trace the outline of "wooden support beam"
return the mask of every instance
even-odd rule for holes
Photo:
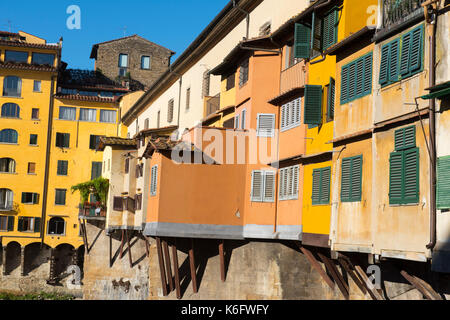
[[[380,292],[374,288],[372,288],[369,284],[371,283],[367,276],[367,275],[359,265],[355,265],[355,269],[358,274],[362,280],[365,285],[367,290],[369,294],[372,298],[374,300],[384,300],[384,299]]]
[[[133,268],[132,256],[131,251],[130,241],[129,237],[128,230],[124,231],[126,232],[126,237],[127,241],[128,251],[129,260],[130,268]]]
[[[123,249],[125,238],[125,233],[124,235],[125,230],[122,229],[121,232],[122,230],[121,242],[120,249],[120,253],[119,258],[122,259],[123,257]]]
[[[174,243],[172,246],[173,267],[174,271],[175,283],[176,293],[177,299],[181,300],[181,289],[180,285],[179,266],[177,252],[176,239],[174,239]]]
[[[319,252],[318,254],[320,258],[323,262],[337,285],[339,289],[347,301],[349,298],[349,288],[343,277],[339,271],[336,267],[333,261],[321,253]]]
[[[7,275],[6,263],[7,247],[8,246],[2,246],[2,267],[3,275]]]
[[[158,256],[159,264],[161,279],[163,294],[165,296],[169,295],[168,294],[167,289],[167,285],[165,272],[164,259],[162,252],[161,239],[158,237],[156,237],[156,243]]]
[[[308,260],[313,268],[318,272],[324,281],[328,284],[331,289],[334,289],[335,285],[334,283],[329,277],[323,269],[319,262],[318,262],[314,256],[311,251],[300,245],[299,246],[299,247],[302,252]]]
[[[194,293],[198,293],[197,281],[196,274],[195,258],[194,253],[194,239],[191,239],[191,247],[189,251],[189,258],[190,266],[191,276],[193,291]]]
[[[351,277],[353,281],[358,287],[364,295],[367,293],[367,290],[364,284],[357,274],[356,273],[351,264],[344,258],[339,257],[338,261],[345,270],[350,277]]]
[[[168,280],[170,292],[171,292],[174,290],[173,279],[171,268],[171,263],[170,259],[169,248],[168,244],[166,240],[162,240],[162,243],[165,260],[166,273]]]
[[[144,236],[143,236],[144,238],[146,250],[146,254],[147,258],[150,257],[149,248],[149,244],[148,239]]]
[[[85,220],[78,219],[79,221],[80,228],[82,233],[83,240],[85,248],[85,252],[89,255],[89,248],[88,244],[87,233],[85,224]]]
[[[423,280],[415,276],[413,276],[409,275],[406,271],[402,270],[401,275],[409,282],[420,292],[429,300],[442,300],[442,297],[437,293],[434,290],[430,285]]]
[[[111,269],[113,264],[112,248],[112,236],[110,233],[109,238],[109,259],[110,263],[109,264]]]
[[[25,248],[23,245],[21,248],[21,276],[25,276]]]
[[[220,267],[221,281],[224,282],[225,282],[225,265],[224,248],[224,240],[220,240],[219,245],[219,251],[220,263]]]

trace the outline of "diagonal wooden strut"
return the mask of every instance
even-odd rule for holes
[[[308,260],[313,268],[318,272],[324,281],[328,284],[331,289],[334,289],[335,285],[333,281],[331,280],[323,269],[319,262],[316,259],[313,254],[309,250],[302,246],[303,245],[298,244],[299,247],[302,252]]]
[[[336,267],[333,261],[321,253],[319,251],[318,255],[325,265],[327,269],[333,278],[339,289],[347,301],[349,298],[349,288],[343,277]]]
[[[168,295],[166,278],[165,271],[164,260],[162,252],[161,239],[158,237],[156,237],[156,243],[158,256],[160,272],[162,285],[163,295],[166,296]]]
[[[128,251],[129,260],[130,268],[133,268],[132,257],[131,250],[130,241],[128,233],[128,230],[126,230],[126,237],[127,241]]]
[[[220,266],[221,281],[224,282],[225,282],[225,265],[224,248],[224,240],[220,240],[219,245]]]
[[[83,221],[80,219],[79,220],[78,218],[80,227],[82,233],[83,239],[84,244],[86,253],[89,255],[90,250],[88,245],[88,241],[85,222],[84,218]]]
[[[415,276],[413,276],[409,275],[406,271],[402,270],[401,275],[409,282],[420,292],[429,300],[442,300],[442,297],[436,292],[434,290],[430,285],[423,280]]]
[[[194,293],[198,293],[197,279],[196,276],[195,256],[194,251],[194,239],[191,239],[191,247],[189,251],[189,258],[190,266],[191,276],[193,291]]]
[[[367,275],[359,265],[355,265],[355,269],[357,273],[360,277],[366,288],[369,294],[372,298],[374,300],[384,300],[384,299],[380,292],[374,288],[373,288],[368,284],[371,283],[367,276]]]
[[[167,278],[169,285],[169,292],[171,292],[174,290],[173,279],[171,269],[171,265],[169,251],[168,244],[166,240],[162,240],[162,243],[165,261],[166,273]]]
[[[367,289],[362,281],[356,273],[352,266],[351,262],[347,261],[348,258],[344,258],[339,255],[338,261],[352,279],[353,281],[358,287],[364,295],[367,293]]]
[[[174,239],[174,242],[172,246],[173,267],[174,271],[175,283],[176,293],[177,299],[181,299],[181,289],[180,285],[179,266],[177,252],[176,239]]]

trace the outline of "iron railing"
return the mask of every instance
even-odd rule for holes
[[[421,5],[427,0],[383,0],[383,28],[387,28],[397,24],[401,24],[402,23],[412,19],[423,13],[423,9]]]

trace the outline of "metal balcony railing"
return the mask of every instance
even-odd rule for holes
[[[388,28],[394,25],[400,24],[408,21],[415,18],[423,13],[423,9],[420,5],[427,0],[383,0],[383,29]]]

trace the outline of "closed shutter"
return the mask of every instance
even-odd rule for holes
[[[332,78],[330,78],[330,82],[328,88],[328,104],[327,108],[328,118],[330,119],[334,119],[335,98],[335,80]]]
[[[40,232],[41,218],[34,218],[34,232],[36,233]]]
[[[351,198],[351,181],[352,183],[351,174],[352,159],[348,158],[347,159],[343,159],[342,163],[341,182],[341,201],[344,202],[349,202]]]
[[[24,219],[21,217],[19,217],[18,220],[18,231],[21,231],[19,232],[23,231],[23,229]]]
[[[246,110],[243,110],[241,115],[242,119],[241,120],[242,124],[241,125],[241,129],[244,130],[246,126]]]
[[[380,85],[384,85],[388,83],[389,79],[389,70],[390,46],[391,45],[387,44],[382,47],[381,52],[380,74],[379,81]]]
[[[350,201],[354,202],[358,202],[361,201],[362,195],[362,156],[359,156],[352,159],[351,178],[351,192]]]
[[[294,102],[294,124],[300,124],[301,118],[301,98],[297,98]]]
[[[261,202],[263,198],[263,172],[261,171],[253,171],[252,174],[251,195],[251,200],[254,202]]]
[[[315,124],[321,124],[322,116],[322,87],[317,85],[305,85],[305,94],[304,117],[304,123],[312,125]]]
[[[167,120],[170,124],[173,120],[174,110],[174,101],[175,100],[171,99],[168,104],[168,111],[167,116]]]
[[[330,194],[331,174],[331,168],[326,168],[322,170],[321,185],[321,195],[320,200],[321,204],[329,204],[330,200]]]
[[[266,171],[264,174],[264,202],[274,202],[275,198],[275,185],[276,173],[274,172]]]
[[[292,180],[293,190],[292,199],[298,199],[299,193],[299,166],[294,166],[293,169],[293,175]]]
[[[121,197],[114,197],[113,200],[113,210],[116,211],[123,211],[123,198]]]
[[[257,135],[260,137],[272,137],[274,136],[275,124],[275,115],[273,114],[258,114],[257,123]]]
[[[92,162],[91,179],[92,180],[96,179],[97,178],[101,177],[102,173],[102,162]]]
[[[312,53],[309,54],[313,56],[319,55],[322,52],[324,39],[323,40],[324,26],[324,20],[319,18],[315,13],[313,13],[312,18],[312,26],[313,26],[311,38],[312,38]]]
[[[403,194],[403,152],[395,152],[390,154],[390,181],[389,194],[390,204],[402,204]]]
[[[353,100],[356,96],[356,70],[357,70],[356,66],[356,62],[354,62],[350,64],[349,69],[349,83],[348,96],[348,100]]]
[[[39,204],[39,194],[37,193],[33,193],[32,198],[33,205],[34,204]]]
[[[70,146],[70,134],[66,133],[64,135],[64,146],[65,148],[69,148]]]
[[[437,163],[437,209],[450,209],[450,156],[446,156],[438,158]]]
[[[157,180],[158,170],[158,166],[153,166],[151,170],[151,196],[156,196],[157,190]]]
[[[89,148],[94,150],[95,148],[96,150],[96,136],[94,135],[90,135],[90,144]]]
[[[423,29],[424,28],[420,27],[412,31],[411,34],[412,40],[411,38],[411,43],[410,62],[409,71],[412,72],[420,70],[422,65],[423,39]]]
[[[395,150],[398,151],[403,150],[408,148],[412,148],[416,146],[416,127],[414,126],[410,126],[395,131]]]
[[[294,57],[297,58],[309,58],[310,56],[311,33],[311,29],[308,27],[304,25],[300,24],[295,24],[294,47]]]
[[[7,231],[13,231],[14,229],[14,218],[15,217],[11,216],[6,217],[8,218],[7,223]]]
[[[285,169],[281,169],[280,171],[279,178],[279,199],[281,200],[285,200],[285,187],[286,185],[284,180],[285,178]]]
[[[127,158],[125,160],[125,174],[128,174],[129,172],[130,160],[131,159]]]
[[[409,204],[419,203],[419,148],[413,148],[403,152],[404,160],[403,159],[404,167],[404,203]]]
[[[390,83],[398,81],[399,75],[399,59],[400,41],[401,40],[397,39],[390,43],[389,60],[389,72],[388,79]]]
[[[134,213],[135,213],[135,199],[128,197],[127,197],[126,201],[127,207],[127,211]]]
[[[236,115],[235,118],[235,129],[239,129],[240,119],[239,115]]]
[[[373,54],[371,53],[362,58],[364,62],[364,70],[363,91],[363,95],[371,94],[372,90],[372,78],[373,58]]]
[[[400,68],[400,72],[402,76],[407,75],[409,72],[409,63],[411,48],[411,33],[406,33],[402,38],[402,46],[401,55]]]
[[[283,129],[285,128],[286,124],[286,119],[285,121],[286,113],[287,105],[285,104],[286,105],[282,105],[281,110],[280,128]]]
[[[348,78],[349,74],[349,70],[348,66],[346,66],[342,68],[341,75],[341,94],[340,98],[341,104],[345,104],[348,100],[348,96],[349,82]]]
[[[312,196],[312,203],[313,205],[318,204],[320,204],[321,194],[321,170],[314,170],[313,173],[313,177]]]
[[[323,49],[325,50],[330,47],[337,42],[337,30],[338,14],[338,10],[334,9],[330,11],[325,18],[324,23],[324,30],[323,45]]]

